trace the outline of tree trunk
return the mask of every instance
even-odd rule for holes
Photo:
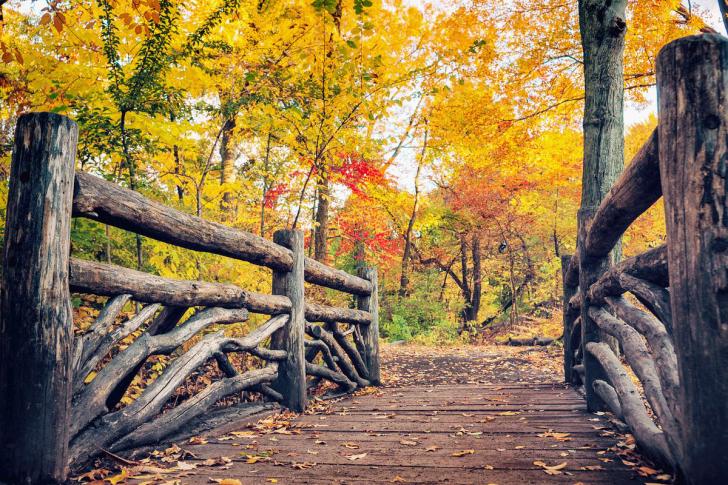
[[[233,183],[235,178],[233,137],[233,133],[236,126],[235,118],[231,118],[226,120],[223,126],[220,149],[221,162],[220,181],[221,185]],[[226,219],[230,220],[233,207],[233,195],[228,189],[224,189],[222,196],[221,208]]]
[[[409,279],[409,268],[411,256],[412,244],[412,233],[417,214],[419,201],[419,179],[427,147],[428,133],[427,128],[425,131],[422,151],[419,158],[414,180],[414,200],[412,210],[405,234],[405,245],[401,265],[400,287],[398,293],[399,298],[405,297],[408,293]]]
[[[623,56],[626,25],[626,0],[579,0],[579,14],[581,38],[584,56],[585,100],[583,125],[584,135],[584,147],[579,237],[577,243],[580,267],[580,278],[579,291],[582,296],[582,345],[600,340],[598,328],[589,316],[587,292],[591,284],[596,281],[609,265],[610,258],[587,258],[584,249],[588,226],[591,222],[598,206],[618,177],[624,165],[623,76]],[[585,353],[584,358],[587,400],[589,411],[603,410],[604,404],[593,388],[593,380],[606,378],[592,354]],[[615,260],[619,258],[621,243],[617,243],[611,255]],[[616,344],[612,338],[613,349]]]
[[[317,184],[317,206],[315,216],[314,241],[314,259],[318,261],[325,262],[327,257],[328,249],[327,241],[328,233],[328,223],[330,203],[330,198],[329,175],[323,168],[320,175]]]

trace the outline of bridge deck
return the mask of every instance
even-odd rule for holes
[[[345,483],[455,483],[461,484],[574,483],[634,484],[642,482],[613,451],[617,438],[604,418],[587,413],[582,398],[558,382],[545,380],[544,374],[516,375],[503,371],[498,375],[510,380],[497,383],[480,383],[471,378],[479,366],[460,357],[430,357],[419,364],[406,360],[397,364],[406,369],[403,385],[375,390],[331,404],[318,403],[308,415],[273,414],[254,425],[239,425],[234,432],[217,432],[181,446],[194,455],[182,456],[185,468],[197,467],[181,474],[182,484],[207,484],[226,479],[238,479],[242,484]],[[460,373],[459,383],[452,384],[428,382],[422,376],[443,375],[424,372],[428,365],[441,368],[438,358],[450,359],[450,370],[461,365],[471,373]],[[488,355],[479,356],[477,364],[487,365]],[[508,361],[498,355],[498,365]],[[426,384],[406,385],[425,380]]]

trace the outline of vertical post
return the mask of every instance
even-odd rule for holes
[[[379,341],[379,313],[378,290],[378,276],[376,268],[372,268],[364,267],[359,270],[359,276],[370,281],[373,290],[369,296],[357,296],[357,305],[358,309],[370,312],[372,320],[370,325],[361,325],[361,330],[364,347],[364,353],[363,358],[369,372],[369,380],[374,385],[381,385],[380,368]]]
[[[709,34],[683,38],[669,44],[661,50],[657,62],[659,125],[659,158],[666,217],[670,290],[675,346],[678,359],[680,382],[677,410],[681,431],[679,465],[683,480],[692,484],[722,483],[728,475],[728,462],[725,458],[728,442],[728,202],[726,195],[728,168],[728,38]]]
[[[304,274],[304,246],[303,235],[302,231],[280,230],[275,233],[273,238],[274,242],[291,250],[293,254],[293,264],[290,271],[273,273],[273,293],[287,296],[291,302],[290,318],[286,326],[273,336],[271,344],[272,348],[281,349],[287,351],[287,357],[279,367],[279,375],[273,387],[284,396],[283,404],[291,410],[297,412],[303,412],[306,407],[307,398],[304,345],[305,323]]]
[[[3,266],[3,281],[0,303],[0,482],[15,483],[61,482],[66,480],[71,382],[72,319],[68,281],[70,242],[70,230],[77,135],[77,125],[66,117],[48,113],[32,113],[19,117],[16,128],[7,209]]]
[[[571,335],[573,330],[574,316],[569,310],[568,305],[570,300],[576,292],[577,288],[568,284],[566,276],[572,256],[568,255],[562,255],[561,260],[563,295],[562,305],[563,307],[563,339],[564,361],[564,379],[566,383],[571,383],[574,361],[573,355],[575,350],[571,347]]]
[[[586,344],[590,342],[601,342],[601,337],[599,327],[588,315],[589,303],[587,293],[591,286],[608,267],[610,261],[609,257],[596,259],[587,256],[585,245],[586,237],[589,226],[596,212],[596,208],[588,207],[578,210],[578,230],[579,272],[579,293],[581,297],[581,343],[582,349],[586,349]],[[596,358],[588,352],[583,352],[583,362],[585,374],[584,379],[584,388],[586,396],[587,408],[591,412],[606,410],[606,405],[593,388],[594,381],[599,380],[609,381],[607,376]]]

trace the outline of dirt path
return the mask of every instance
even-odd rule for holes
[[[637,465],[629,439],[614,433],[605,417],[586,413],[583,398],[561,384],[556,350],[492,347],[434,350],[426,347],[390,346],[384,349],[383,371],[388,383],[383,388],[362,390],[358,395],[334,402],[315,402],[308,414],[299,416],[287,413],[275,413],[255,423],[246,423],[175,445],[140,465],[128,467],[126,483],[204,484],[217,482],[226,485],[248,484],[441,483],[465,484],[568,483],[638,484],[646,482],[642,475],[653,475],[646,481],[659,482],[656,471]]]

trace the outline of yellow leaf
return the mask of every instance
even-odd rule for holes
[[[122,469],[122,471],[118,474],[114,476],[105,479],[111,483],[111,485],[116,485],[121,482],[125,480],[128,476],[128,472],[126,469]]]
[[[453,452],[451,456],[456,457],[461,457],[474,454],[475,451],[472,449],[467,449],[469,450],[465,450],[454,452]]]

